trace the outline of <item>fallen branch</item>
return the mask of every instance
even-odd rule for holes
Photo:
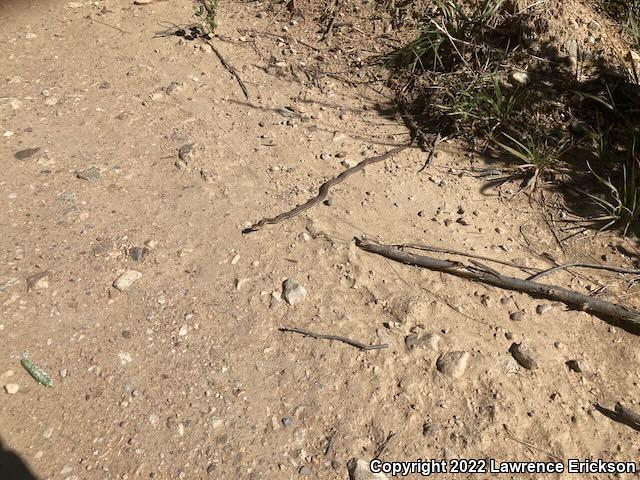
[[[598,264],[582,263],[570,263],[568,264],[561,264],[535,274],[527,278],[528,281],[532,281],[557,271],[575,267],[595,269],[611,271],[619,273],[636,274],[640,274],[640,270],[636,269],[629,269],[621,267]]]
[[[632,327],[633,333],[640,333],[640,312],[626,307],[602,300],[593,298],[564,288],[506,276],[490,271],[466,265],[457,261],[441,260],[425,256],[411,254],[389,245],[383,245],[364,239],[356,239],[356,245],[362,249],[407,265],[416,266],[446,273],[509,290],[523,292],[537,298],[543,298],[564,303],[578,310],[584,311],[608,320],[615,320],[627,327]]]
[[[278,329],[282,332],[288,332],[297,333],[317,339],[322,339],[339,341],[355,347],[363,351],[385,349],[383,348],[388,348],[388,344],[369,345],[341,336],[320,334],[311,332],[303,329],[292,327],[281,327]]]
[[[206,42],[212,49],[225,69],[233,76],[239,85],[243,92],[246,99],[249,99],[249,94],[247,89],[244,83],[234,67],[227,62],[219,51],[210,40],[205,40]]]
[[[340,183],[350,176],[362,170],[367,166],[390,158],[400,152],[409,147],[411,145],[406,145],[395,148],[379,156],[367,158],[359,163],[355,166],[343,171],[337,176],[329,180],[320,186],[318,195],[310,199],[303,204],[298,206],[291,210],[280,214],[275,217],[269,218],[264,218],[258,222],[242,231],[244,235],[262,229],[265,225],[276,224],[286,219],[291,218],[312,207],[322,202],[327,196],[330,188],[335,185]]]

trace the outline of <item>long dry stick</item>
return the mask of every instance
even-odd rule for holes
[[[220,52],[210,40],[206,40],[206,42],[212,49],[225,69],[234,77],[242,90],[246,99],[249,100],[249,94],[247,89],[243,81],[233,66],[229,65]]]
[[[356,239],[356,245],[363,250],[409,265],[416,266],[446,273],[471,280],[495,286],[509,290],[523,292],[537,298],[543,298],[564,303],[572,307],[592,314],[607,320],[615,320],[630,328],[635,333],[640,333],[640,312],[620,305],[587,296],[561,287],[505,276],[493,271],[488,271],[463,264],[455,261],[441,260],[425,256],[411,254],[389,245],[384,245],[365,239]]]
[[[290,332],[297,333],[317,339],[323,339],[339,341],[355,347],[363,351],[383,349],[389,346],[386,344],[369,345],[341,336],[320,334],[294,327],[281,327],[278,329],[282,332]]]

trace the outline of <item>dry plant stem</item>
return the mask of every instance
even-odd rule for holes
[[[636,425],[640,428],[640,414],[637,413],[624,406],[619,402],[615,406],[615,412],[623,419]]]
[[[567,264],[562,264],[535,274],[527,278],[528,281],[533,281],[557,271],[577,267],[611,271],[613,272],[631,274],[640,274],[640,270],[636,269],[629,269],[621,267],[597,264],[585,263],[571,263]]]
[[[507,425],[503,423],[503,427],[510,438],[524,446],[532,453],[536,451],[543,453],[554,459],[559,461],[563,461],[563,459],[557,455],[537,447],[529,443],[519,439],[512,433]]]
[[[407,244],[391,245],[401,249],[409,248],[419,250],[457,255],[491,262],[520,269],[526,272],[529,271],[540,271],[540,268],[529,267],[511,262],[484,256],[472,254],[460,251],[416,243],[405,243]]]
[[[379,244],[365,239],[356,239],[356,245],[363,250],[380,255],[404,264],[447,273],[463,278],[514,291],[526,293],[536,298],[544,298],[549,300],[561,302],[578,310],[585,311],[605,319],[614,319],[633,328],[633,332],[640,331],[640,312],[620,305],[587,296],[564,288],[506,276],[469,266],[459,262],[435,259],[430,257],[410,254],[392,246]]]
[[[333,178],[321,185],[317,196],[310,199],[303,204],[298,206],[291,210],[271,218],[264,218],[250,227],[244,229],[241,233],[246,234],[262,229],[265,225],[276,224],[286,219],[291,218],[312,207],[320,203],[326,198],[331,187],[340,183],[350,176],[362,170],[367,166],[388,159],[407,148],[411,145],[407,145],[395,148],[379,156],[367,158],[359,163],[355,166],[343,171],[337,176]]]
[[[223,56],[210,40],[206,40],[206,42],[212,49],[225,69],[235,78],[243,92],[246,99],[248,100],[249,96],[248,91],[244,83],[234,67],[227,63]]]
[[[293,327],[281,327],[278,329],[282,332],[288,332],[297,333],[317,339],[322,339],[339,341],[355,347],[363,351],[376,350],[388,348],[388,344],[368,345],[342,336],[319,334],[302,329]]]

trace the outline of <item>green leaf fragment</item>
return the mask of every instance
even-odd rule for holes
[[[47,387],[53,387],[53,382],[51,377],[34,364],[27,358],[23,358],[21,361],[21,364],[34,379],[39,383]]]

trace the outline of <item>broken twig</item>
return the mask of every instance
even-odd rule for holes
[[[281,327],[278,329],[282,332],[288,332],[297,333],[317,339],[322,339],[339,341],[355,347],[363,351],[384,349],[389,347],[387,344],[368,345],[342,336],[320,334],[311,332],[303,329],[292,327]]]
[[[543,453],[554,459],[562,462],[563,460],[562,458],[555,454],[537,447],[529,443],[519,439],[512,433],[507,425],[503,423],[503,428],[511,439],[524,446],[532,453],[536,451]]]
[[[408,248],[419,250],[434,252],[445,253],[462,256],[479,260],[483,260],[495,263],[520,269],[526,272],[529,271],[540,271],[539,268],[525,266],[511,262],[489,257],[467,253],[460,251],[445,248],[437,247],[416,243],[406,243],[408,244],[392,245],[395,247],[403,249]]]
[[[528,281],[532,281],[557,271],[575,267],[595,269],[611,271],[619,273],[636,274],[640,274],[640,270],[599,264],[581,263],[571,263],[567,264],[561,264],[535,274],[527,278]]]
[[[356,238],[356,245],[363,250],[406,264],[443,272],[463,278],[514,291],[526,293],[537,298],[543,298],[564,303],[578,310],[585,311],[604,319],[615,320],[627,327],[631,327],[634,333],[640,332],[640,312],[620,305],[587,296],[561,287],[529,281],[502,275],[494,271],[489,271],[471,266],[455,261],[437,259],[425,256],[410,254],[392,246],[379,244],[369,240]]]
[[[237,72],[235,68],[228,63],[227,62],[219,51],[210,40],[205,40],[206,42],[212,49],[225,69],[233,76],[239,85],[243,92],[246,99],[249,99],[249,94],[247,89],[243,81]]]

